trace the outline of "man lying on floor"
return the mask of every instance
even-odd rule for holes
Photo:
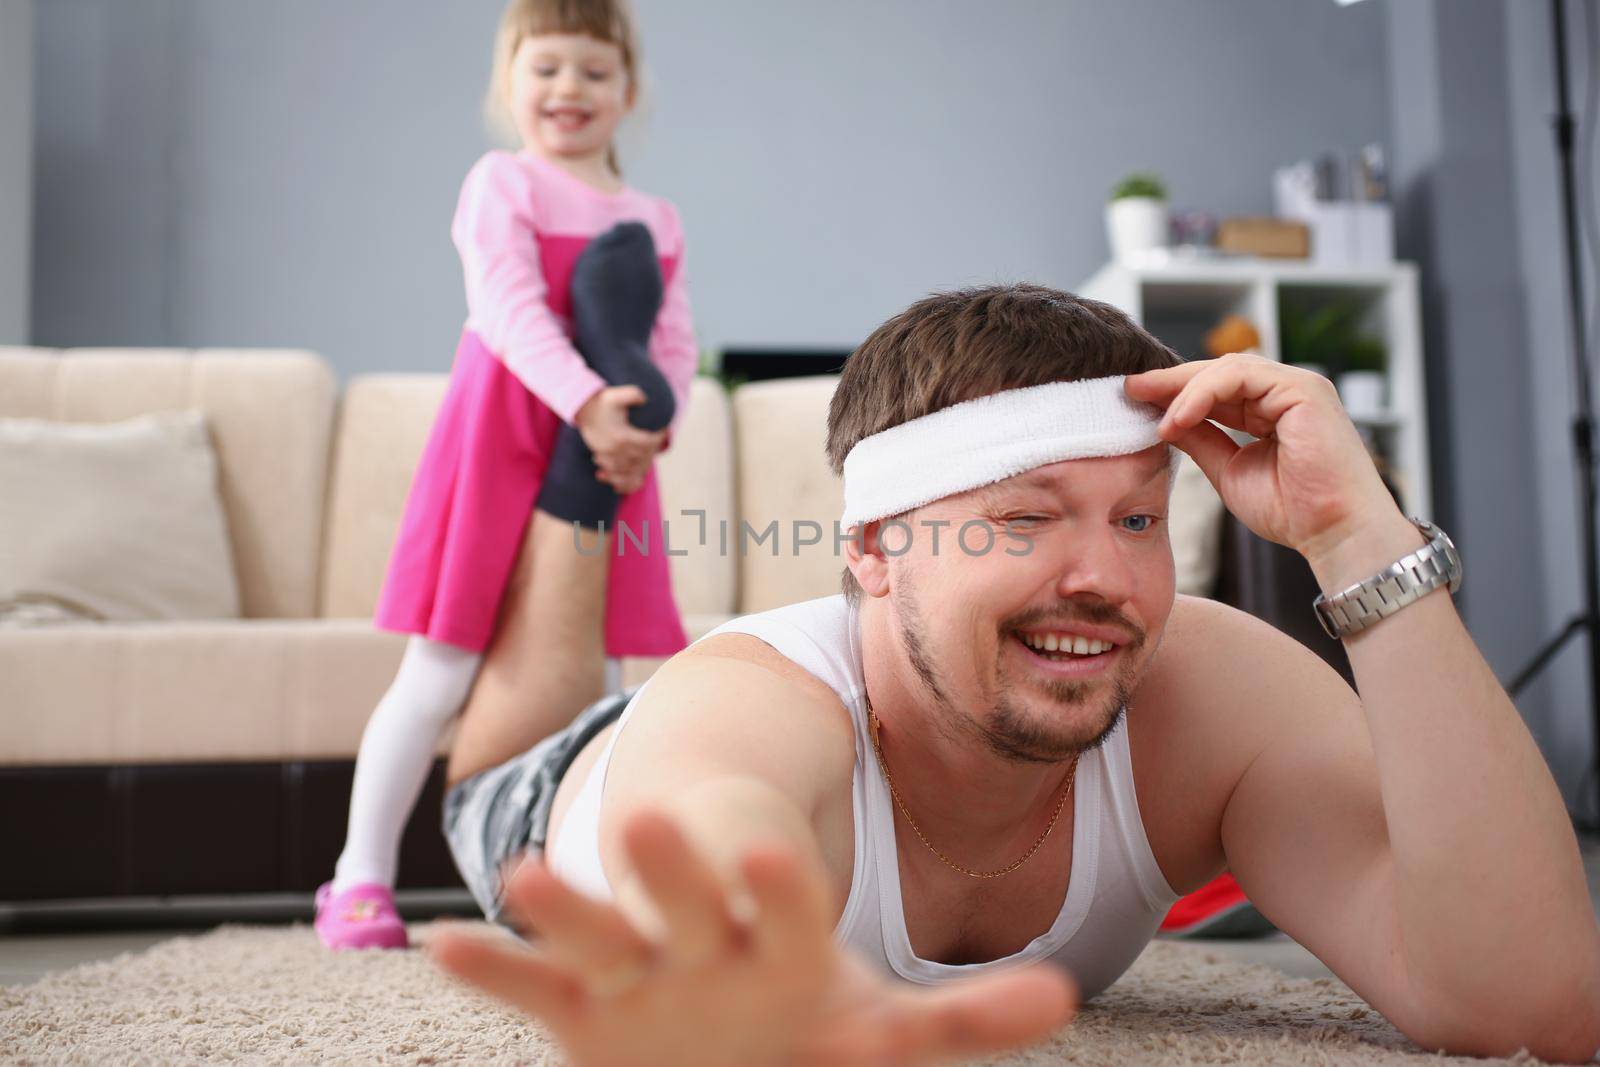
[[[567,730],[523,753],[495,749],[499,732],[466,714],[451,760],[445,827],[461,871],[491,919],[506,913],[532,931],[536,948],[454,932],[435,943],[441,965],[540,1018],[577,1064],[906,1064],[1036,1041],[1138,958],[1172,901],[1228,868],[1258,907],[1422,1047],[1585,1061],[1600,1047],[1600,942],[1572,827],[1540,753],[1462,625],[1451,598],[1461,563],[1445,534],[1398,511],[1326,379],[1246,354],[1186,364],[1114,308],[1048,289],[1013,285],[931,296],[882,325],[847,362],[829,413],[828,458],[845,481],[846,593],[729,621],[668,662],[638,691],[592,704]],[[1344,639],[1362,696],[1299,644],[1226,605],[1174,595],[1174,566],[1165,526],[1175,446],[1193,456],[1241,522],[1304,555],[1321,583],[1324,624]],[[1213,422],[1259,437],[1242,448]],[[525,850],[537,857],[501,881]]]

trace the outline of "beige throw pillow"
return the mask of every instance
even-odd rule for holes
[[[239,615],[238,589],[218,486],[218,466],[202,411],[151,414],[110,424],[52,422],[33,419],[0,419],[0,626],[89,619],[113,621],[232,618]]]
[[[1177,592],[1202,597],[1211,597],[1217,578],[1225,507],[1220,497],[1204,473],[1187,454],[1183,454],[1175,474],[1169,512],[1169,532],[1175,563]]]

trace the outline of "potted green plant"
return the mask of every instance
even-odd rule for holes
[[[1106,210],[1107,234],[1113,258],[1120,262],[1135,262],[1166,246],[1168,235],[1167,190],[1161,178],[1153,172],[1143,171],[1129,174],[1114,186]]]
[[[1362,305],[1357,299],[1345,298],[1310,306],[1300,301],[1284,301],[1280,306],[1282,357],[1285,362],[1314,367],[1333,378],[1348,414],[1355,420],[1380,419],[1387,411],[1387,349],[1382,341],[1363,332],[1361,323]]]
[[[1341,400],[1352,420],[1379,420],[1388,413],[1387,380],[1387,352],[1382,342],[1372,337],[1356,337],[1344,350],[1343,368],[1335,380]]]

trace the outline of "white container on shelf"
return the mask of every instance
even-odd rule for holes
[[[1108,238],[1113,258],[1121,263],[1132,263],[1147,259],[1152,252],[1166,247],[1168,236],[1168,215],[1166,201],[1147,197],[1124,197],[1111,201],[1106,207],[1106,217]]]
[[[1381,201],[1322,200],[1316,199],[1311,168],[1304,164],[1279,169],[1274,175],[1275,210],[1278,216],[1304,222],[1310,230],[1312,264],[1329,268],[1382,268],[1394,261],[1394,232],[1393,209],[1389,203]]]
[[[1387,415],[1387,378],[1384,373],[1376,371],[1348,371],[1338,376],[1336,387],[1347,414],[1355,421],[1380,421]]]

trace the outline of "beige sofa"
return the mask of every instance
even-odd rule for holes
[[[312,887],[330,866],[340,839],[350,765],[366,718],[392,677],[405,640],[369,624],[412,474],[447,379],[443,374],[358,376],[340,393],[330,367],[313,352],[249,350],[51,350],[0,348],[0,415],[102,423],[152,411],[201,407],[209,417],[240,591],[243,618],[0,630],[0,809],[49,811],[41,820],[7,828],[0,846],[29,858],[0,876],[0,899]],[[835,378],[806,378],[745,385],[729,396],[717,381],[697,379],[688,413],[659,467],[675,594],[692,639],[731,616],[837,592],[840,563],[830,537],[842,495],[822,456],[825,417]],[[1221,506],[1192,467],[1178,489],[1193,520],[1174,532],[1182,588],[1206,593],[1215,572]],[[454,880],[435,833],[436,781],[410,832],[401,883],[436,885]],[[241,836],[257,844],[224,862],[196,851],[199,841],[226,850]],[[625,685],[645,679],[658,660],[622,664]],[[103,848],[98,866],[81,853]]]

